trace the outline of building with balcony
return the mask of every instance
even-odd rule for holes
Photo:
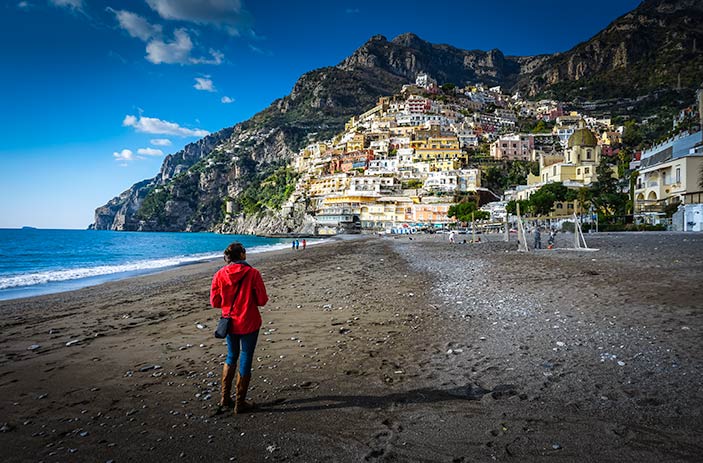
[[[452,170],[433,172],[430,173],[424,183],[423,188],[428,191],[434,191],[450,193],[453,192],[459,192],[476,191],[480,186],[480,169],[465,169],[463,170]]]
[[[532,149],[534,148],[534,137],[529,134],[518,134],[500,137],[490,145],[490,154],[494,159],[503,160],[522,160],[526,161],[530,159]]]
[[[351,177],[346,174],[336,174],[332,175],[323,176],[311,179],[310,181],[308,194],[312,197],[319,196],[325,196],[336,193],[341,193],[350,187]]]
[[[448,217],[448,211],[451,204],[447,203],[420,203],[418,204],[413,204],[413,218],[412,222],[421,226],[429,226],[440,227],[448,224],[454,220]]]
[[[703,168],[703,132],[699,131],[691,134],[684,133],[652,148],[643,152],[640,161],[639,173],[635,187],[635,213],[642,215],[650,214],[653,222],[663,217],[664,208],[668,205],[674,203],[684,203],[687,194],[700,190],[699,182],[701,169]]]
[[[412,210],[413,202],[411,198],[400,196],[397,197],[389,196],[378,198],[376,202],[363,205],[360,210],[360,219],[362,228],[372,230],[383,230],[395,227],[401,224],[408,224],[412,222],[413,218]]]

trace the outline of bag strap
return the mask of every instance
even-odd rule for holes
[[[226,318],[231,318],[231,316],[235,303],[238,298],[239,293],[241,288],[244,281],[247,277],[250,272],[251,271],[246,271],[245,275],[239,280],[233,299],[229,312]]]

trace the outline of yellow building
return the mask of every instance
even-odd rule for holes
[[[415,159],[423,162],[438,161],[457,161],[460,163],[468,163],[468,154],[464,153],[460,148],[458,138],[454,137],[432,137],[425,140],[421,140],[411,141],[411,147],[415,148]]]
[[[366,138],[364,133],[358,133],[353,136],[351,141],[347,142],[346,147],[346,152],[357,151],[362,151],[365,147],[365,138]]]
[[[601,135],[601,144],[606,145],[616,145],[621,143],[621,134],[618,132],[608,131],[604,131]]]
[[[379,197],[379,195],[374,193],[363,194],[359,193],[347,194],[328,196],[323,201],[323,206],[332,205],[341,205],[339,204],[357,206],[364,204],[369,204],[375,202]]]
[[[601,150],[595,135],[583,125],[569,137],[564,157],[552,155],[542,156],[540,160],[540,178],[530,175],[528,179],[528,185],[543,184],[557,182],[577,182],[587,186],[596,180],[596,167],[600,161]]]
[[[309,186],[309,196],[325,196],[336,193],[340,193],[348,189],[351,182],[350,177],[346,174],[335,174],[311,179]]]
[[[438,159],[429,161],[430,171],[435,172],[445,172],[457,170],[461,169],[462,165],[462,161],[451,159],[443,160],[445,159]]]
[[[639,170],[639,174],[635,188],[635,211],[639,213],[646,212],[661,213],[667,204],[683,202],[685,195],[694,192],[700,191],[699,177],[703,167],[703,132],[697,132],[692,134],[682,134],[650,149],[643,153]]]
[[[360,219],[362,228],[367,229],[384,229],[391,228],[404,223],[411,223],[413,219],[412,209],[413,203],[412,199],[408,197],[379,197],[375,203],[362,205],[360,211]]]

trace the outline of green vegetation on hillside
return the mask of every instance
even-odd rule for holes
[[[281,205],[285,202],[294,190],[299,174],[290,168],[286,167],[268,166],[259,172],[244,191],[237,198],[239,209],[246,214],[251,214],[259,212],[265,209],[275,210],[280,209]]]

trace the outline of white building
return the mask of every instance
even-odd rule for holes
[[[397,157],[393,158],[387,159],[376,159],[369,161],[369,166],[366,172],[367,175],[394,174],[398,172],[399,161]]]

